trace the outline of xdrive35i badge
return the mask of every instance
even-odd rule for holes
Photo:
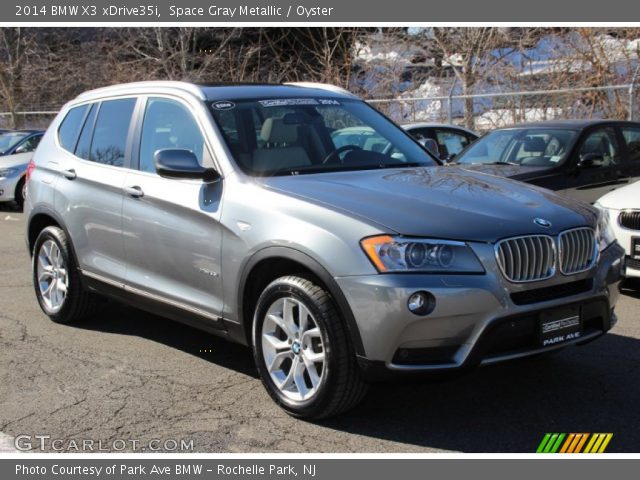
[[[539,218],[534,218],[533,222],[537,225],[541,227],[548,228],[552,226],[551,222],[545,219]]]

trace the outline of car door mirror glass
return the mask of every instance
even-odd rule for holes
[[[200,179],[207,183],[212,183],[217,181],[221,178],[219,174],[215,169],[203,167],[199,164],[196,156],[191,150],[183,149],[162,149],[155,152],[154,158],[156,170],[159,175],[166,178],[177,179]]]

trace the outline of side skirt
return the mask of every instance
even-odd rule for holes
[[[144,291],[130,287],[122,283],[114,281],[93,273],[81,270],[81,275],[87,288],[92,291],[142,310],[188,325],[195,328],[231,340],[226,330],[222,318],[202,311]]]

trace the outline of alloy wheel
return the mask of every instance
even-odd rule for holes
[[[68,292],[69,280],[67,268],[63,257],[59,247],[53,240],[47,239],[41,246],[36,259],[37,263],[37,276],[38,286],[40,293],[45,305],[50,313],[56,313],[62,308]]]
[[[290,296],[277,299],[267,310],[262,327],[262,355],[271,379],[281,393],[289,399],[295,401],[306,401],[315,396],[324,382],[326,376],[325,359],[325,351],[322,334],[318,323],[303,302]]]

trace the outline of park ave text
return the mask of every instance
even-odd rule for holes
[[[199,464],[156,464],[146,465],[130,463],[126,464],[114,464],[105,466],[93,465],[54,464],[50,467],[39,465],[35,466],[31,465],[17,464],[15,468],[15,474],[28,476],[39,475],[56,476],[60,475],[71,476],[92,476],[96,477],[121,475],[156,475],[160,476],[183,475],[213,475],[229,477],[236,477],[261,476],[266,475],[286,478],[305,477],[316,477],[316,464],[310,464],[293,465],[284,462],[280,464],[234,464],[230,463],[213,465]]]
[[[335,14],[335,7],[310,6],[290,4],[285,6],[269,5],[256,6],[247,4],[230,7],[223,7],[211,4],[206,7],[188,6],[186,2],[180,6],[172,5],[160,7],[153,4],[143,4],[136,6],[130,6],[113,4],[109,5],[72,5],[61,2],[53,5],[30,5],[26,3],[19,5],[15,5],[17,17],[28,17],[49,16],[65,18],[74,17],[101,17],[124,17],[155,18],[170,17],[171,19],[190,20],[206,19],[212,21],[218,20],[259,18],[259,17],[276,19],[281,18],[304,19],[320,17],[329,17]]]

